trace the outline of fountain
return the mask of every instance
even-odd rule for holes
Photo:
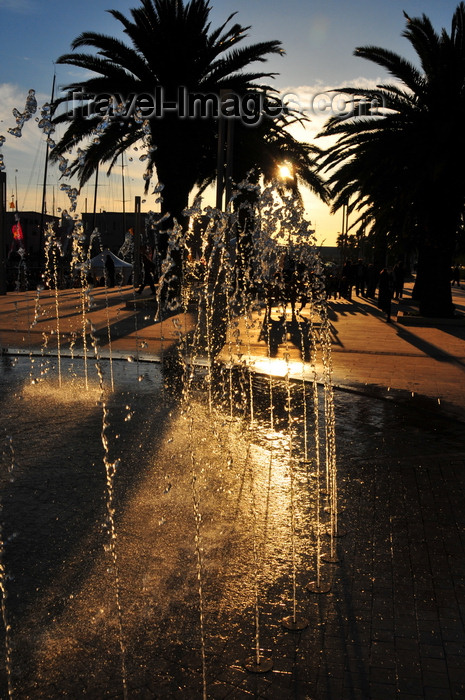
[[[113,293],[133,307],[135,347],[117,356],[112,328],[115,319],[107,289],[90,288],[85,271],[89,256],[80,219],[74,221],[72,267],[81,283],[79,289],[60,290],[58,280],[59,246],[50,227],[46,237],[47,285],[29,298],[33,312],[27,332],[43,329],[42,345],[4,355],[0,380],[4,389],[0,580],[5,660],[1,681],[4,695],[40,698],[67,694],[159,697],[209,697],[213,687],[259,687],[284,666],[278,643],[284,633],[296,640],[311,625],[309,613],[301,614],[310,595],[329,591],[322,568],[323,531],[329,530],[329,561],[337,558],[338,504],[334,409],[331,382],[330,331],[325,305],[321,265],[314,248],[310,227],[295,200],[272,185],[261,187],[245,182],[237,186],[226,213],[195,203],[189,212],[192,227],[202,232],[198,262],[181,230],[175,228],[159,283],[157,304],[138,312],[133,288],[121,287]],[[164,306],[163,286],[170,280],[174,250],[181,249],[186,264],[182,297]],[[157,363],[139,341],[142,320],[160,329]],[[104,310],[101,329],[92,318],[94,307]],[[323,507],[323,491],[329,510],[328,523]],[[47,129],[47,110],[43,110],[42,127]],[[67,188],[74,207],[77,193]]]

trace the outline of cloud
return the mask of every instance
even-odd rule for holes
[[[331,98],[331,109],[335,109],[338,107],[337,96],[343,97],[344,93],[344,87],[350,86],[362,89],[375,89],[379,84],[387,82],[381,78],[371,79],[364,77],[359,77],[340,84],[334,84],[328,85],[318,81],[311,85],[288,86],[280,90],[281,96],[294,95],[295,97],[293,104],[309,115],[317,115],[322,112],[328,112],[328,107],[325,108],[324,103],[328,104],[328,99]]]
[[[37,4],[32,0],[0,0],[0,9],[4,10],[8,10],[20,14],[30,14],[35,13],[38,9]]]
[[[340,115],[349,110],[352,102],[352,97],[344,93],[344,87],[350,86],[362,89],[374,89],[379,85],[386,82],[380,78],[370,79],[363,77],[358,77],[340,84],[328,85],[318,81],[312,85],[289,86],[280,90],[281,99],[286,104],[302,112],[310,120],[303,125],[295,124],[290,131],[297,138],[304,141],[312,141],[321,130],[326,122],[330,117]]]

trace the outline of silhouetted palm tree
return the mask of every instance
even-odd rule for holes
[[[378,64],[394,77],[396,81],[370,90],[347,87],[343,91],[354,96],[355,108],[343,117],[332,117],[325,126],[323,135],[337,136],[338,140],[323,159],[323,168],[331,171],[329,182],[334,188],[334,209],[341,207],[351,196],[351,207],[384,228],[404,228],[404,234],[415,240],[419,252],[417,288],[422,313],[433,316],[451,316],[453,312],[450,287],[450,268],[456,245],[457,234],[465,203],[465,171],[460,165],[465,156],[465,4],[460,2],[453,16],[450,34],[445,30],[438,34],[426,16],[411,19],[406,15],[407,27],[403,34],[411,43],[419,58],[421,69],[387,49],[370,46],[356,49],[355,54]]]
[[[330,198],[329,190],[318,172],[318,158],[322,152],[317,146],[297,140],[288,129],[296,122],[304,124],[307,118],[297,111],[281,107],[281,114],[273,119],[264,116],[252,127],[239,120],[234,121],[234,148],[232,168],[234,182],[238,183],[247,178],[256,182],[262,175],[266,182],[276,181],[277,185],[294,192],[296,198],[301,199],[300,186],[306,186],[327,204]],[[202,191],[215,181],[216,173],[209,169],[203,175],[200,182]],[[289,165],[289,177],[281,177],[280,166]],[[275,105],[271,104],[268,109],[269,113]]]
[[[330,197],[328,188],[318,173],[317,159],[321,154],[321,150],[314,145],[299,141],[287,130],[293,121],[303,122],[307,120],[298,113],[284,109],[282,114],[274,119],[263,118],[252,128],[237,120],[234,126],[234,140],[233,179],[236,184],[246,180],[248,184],[258,184],[261,178],[266,182],[273,182],[277,191],[291,191],[296,200],[301,201],[300,186],[305,185],[324,202],[328,203]],[[242,275],[245,269],[253,270],[255,257],[253,231],[256,227],[254,204],[258,193],[254,188],[245,187],[235,191],[233,204],[238,213],[235,232],[238,249],[238,262],[241,261],[242,268],[239,272],[239,284],[243,281]],[[210,175],[203,180],[203,188],[213,182],[213,176]],[[288,172],[284,177],[281,171],[282,166],[287,166]],[[248,287],[245,283],[244,288],[247,293]]]
[[[155,116],[145,120],[138,113],[122,119],[115,114],[96,137],[94,131],[102,118],[86,118],[69,107],[55,118],[57,123],[69,123],[67,130],[51,154],[56,158],[78,144],[86,145],[85,151],[72,165],[72,169],[79,177],[81,185],[87,181],[99,163],[109,163],[111,168],[121,153],[143,139],[149,148],[148,175],[155,168],[160,182],[164,184],[162,210],[179,219],[188,202],[189,194],[199,180],[216,165],[217,141],[216,118],[182,118],[178,109],[166,109],[167,103],[177,104],[181,87],[186,94],[219,95],[225,88],[240,97],[248,93],[272,98],[272,88],[256,83],[274,74],[263,72],[246,72],[251,63],[265,61],[268,55],[283,53],[280,42],[275,40],[239,47],[249,28],[237,24],[227,27],[234,14],[218,29],[210,32],[208,0],[191,0],[186,5],[180,0],[141,0],[141,7],[130,10],[132,20],[115,10],[109,10],[110,14],[121,23],[130,41],[129,45],[116,38],[92,32],[83,32],[72,44],[73,50],[87,45],[97,50],[96,55],[81,53],[64,54],[57,63],[73,65],[96,74],[84,82],[71,83],[63,88],[68,94],[79,91],[86,94],[115,96],[152,95],[156,104]],[[57,107],[66,104],[67,96],[63,96],[55,102]]]

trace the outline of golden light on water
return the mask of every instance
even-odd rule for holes
[[[98,380],[93,379],[88,381],[87,388],[83,378],[64,378],[60,386],[58,378],[53,379],[47,378],[47,380],[35,379],[24,383],[21,393],[24,398],[39,399],[37,398],[52,399],[61,403],[74,403],[89,402],[94,403],[101,398],[101,389]]]
[[[252,367],[254,371],[258,373],[282,378],[289,374],[290,377],[301,377],[302,373],[302,361],[286,360],[278,357],[268,358],[264,357],[264,358],[254,356],[246,359],[245,364]]]
[[[285,377],[289,370],[289,363],[282,359],[274,358],[254,358],[254,361],[250,363],[257,372],[258,372],[277,377]]]

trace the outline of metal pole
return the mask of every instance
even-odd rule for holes
[[[6,172],[0,172],[0,295],[6,295],[6,253],[5,249],[6,243],[6,218],[5,214],[6,210]]]
[[[126,234],[126,219],[125,196],[125,190],[124,167],[124,153],[125,152],[121,153],[121,159],[122,181],[122,202],[123,224],[123,229]]]
[[[140,196],[135,196],[135,210],[134,245],[134,258],[133,279],[133,283],[136,288],[141,284],[141,267],[140,263],[141,237],[141,200]]]
[[[348,237],[349,219],[349,213],[348,208],[349,204],[349,200],[347,200],[347,203],[345,209],[346,213],[346,217],[345,230],[346,238]]]
[[[218,140],[217,163],[216,201],[216,208],[222,211],[224,182],[224,164],[225,156],[224,152],[225,146],[225,128],[224,117],[222,111],[223,100],[228,91],[222,89],[220,92],[220,101],[218,119]]]
[[[96,226],[96,217],[97,201],[97,197],[98,179],[99,167],[97,163],[95,174],[94,196],[93,209],[93,217],[92,230],[95,230]],[[124,198],[124,193],[123,195],[123,200]]]
[[[341,240],[341,263],[343,264],[345,261],[346,239],[346,232],[345,228],[346,222],[346,217],[345,210],[346,206],[347,205],[343,204],[342,209],[342,217]]]
[[[233,164],[234,154],[234,121],[233,117],[228,118],[227,131],[227,143],[226,166],[226,177],[225,208],[227,209],[232,193]]]
[[[44,229],[46,209],[46,198],[47,176],[48,170],[49,150],[50,150],[47,138],[43,183],[42,200],[42,206],[40,222],[39,237],[39,272],[40,274],[41,262],[41,256],[44,239]],[[51,96],[51,104],[53,104],[56,77],[55,73],[53,77]]]

